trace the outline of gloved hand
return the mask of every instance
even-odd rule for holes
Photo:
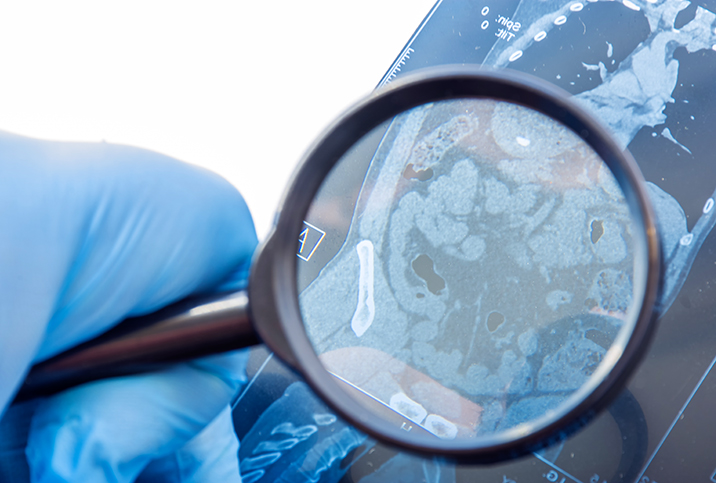
[[[250,258],[257,242],[251,217],[241,196],[229,183],[213,173],[149,151],[117,145],[46,142],[0,133],[0,416],[4,412],[31,365],[96,336],[127,317],[149,313],[190,294],[221,289],[238,289],[246,285]],[[240,481],[237,456],[238,442],[233,432],[229,403],[245,379],[245,351],[182,364],[159,373],[102,381],[78,387],[42,401],[33,415],[26,451],[33,482],[132,482],[139,476],[152,481]]]

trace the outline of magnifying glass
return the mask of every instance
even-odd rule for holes
[[[164,364],[264,342],[286,363],[297,370],[326,403],[353,425],[380,440],[404,449],[479,462],[511,458],[561,439],[583,425],[619,393],[645,351],[654,326],[651,315],[659,284],[659,250],[654,220],[642,178],[635,163],[591,117],[556,87],[523,74],[462,66],[433,69],[409,75],[368,97],[339,118],[314,144],[298,168],[283,199],[275,227],[256,254],[247,292],[185,300],[155,314],[125,321],[106,335],[33,367],[17,399],[49,394],[94,379],[152,370]]]

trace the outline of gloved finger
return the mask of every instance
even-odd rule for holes
[[[257,240],[251,217],[241,195],[226,181],[212,173],[153,152],[124,146],[39,141],[0,133],[0,253],[0,387],[0,414],[32,362],[43,360],[104,331],[126,317],[150,312],[190,294],[212,289],[233,273],[233,288],[243,285]]]
[[[225,409],[245,378],[245,368],[249,351],[240,351],[177,366],[157,373],[100,381],[75,388],[43,401],[36,410],[30,429],[26,453],[32,479],[36,483],[63,482],[132,482],[153,459],[165,457],[179,450],[195,437]]]
[[[234,430],[230,407],[226,406],[218,416],[202,431],[176,452],[165,457],[152,461],[138,477],[135,483],[201,483],[208,482],[241,483],[238,458],[239,442]]]

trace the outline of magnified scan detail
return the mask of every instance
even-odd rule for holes
[[[443,440],[491,435],[535,420],[555,411],[596,372],[621,330],[633,330],[634,224],[622,192],[608,167],[585,142],[561,124],[526,107],[492,100],[474,99],[440,102],[418,107],[399,116],[389,126],[366,172],[343,245],[299,296],[300,307],[311,342],[328,370]],[[309,222],[336,202],[330,175],[306,215]]]

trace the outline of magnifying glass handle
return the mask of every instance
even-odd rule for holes
[[[156,312],[144,316],[126,319],[109,331],[99,337],[33,366],[15,399],[16,402],[42,396],[50,395],[80,384],[100,379],[134,374],[156,370],[173,363],[259,344],[260,340],[252,327],[247,291],[185,299]]]

